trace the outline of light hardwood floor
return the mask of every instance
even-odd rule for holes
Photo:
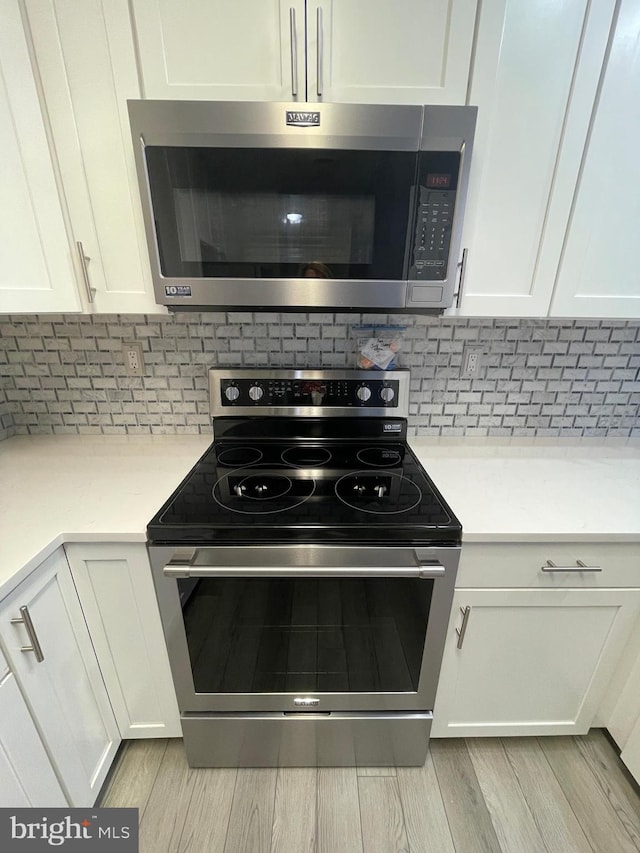
[[[132,740],[123,748],[99,805],[128,806],[140,809],[140,853],[347,853],[592,853],[637,853],[640,849],[640,795],[603,731],[594,730],[586,737],[433,740],[423,768],[311,769],[189,769],[180,740]]]

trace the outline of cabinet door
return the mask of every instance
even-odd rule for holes
[[[0,682],[0,718],[3,722],[0,737],[0,804],[3,808],[12,807],[63,807],[68,805],[32,719],[12,673],[8,673]]]
[[[305,101],[305,29],[303,0],[143,0],[132,2],[145,98],[162,99],[255,100]]]
[[[621,753],[621,758],[629,770],[636,781],[640,784],[640,719],[639,717],[624,748]]]
[[[121,0],[30,0],[26,7],[31,35],[47,104],[73,232],[74,244],[79,241],[75,257],[80,279],[85,281],[89,309],[96,312],[117,313],[137,313],[166,312],[154,300],[129,127],[126,100],[141,97],[127,1]],[[87,259],[84,271],[80,258],[80,250]]]
[[[640,163],[637,141],[640,131],[640,51],[638,44],[638,3],[634,0],[623,0],[614,29],[588,136],[584,150],[550,313],[555,316],[621,317],[640,318],[640,273],[636,254],[640,223]]]
[[[120,741],[116,724],[83,617],[64,554],[59,550],[49,557],[38,570],[3,601],[0,607],[0,634],[9,662],[36,723],[69,803],[74,806],[92,805],[106,776]],[[21,617],[22,606],[27,607],[44,656],[40,663],[33,651],[21,651],[33,645],[25,624],[11,621]]]
[[[401,0],[393,3],[383,0],[370,0],[364,5],[357,0],[307,0],[307,97],[309,101],[321,100],[339,102],[407,104],[465,104],[468,84],[477,4],[475,0]]]
[[[433,735],[442,737],[565,734],[585,734],[592,723],[600,699],[640,609],[640,590],[511,590],[507,589],[461,590],[456,591],[434,712]],[[468,607],[469,611],[461,649],[456,630],[461,628],[462,610]]]
[[[182,737],[179,714],[146,548],[143,544],[115,545],[78,543],[65,546],[67,555],[84,614],[122,737],[131,738],[154,737]]]
[[[616,2],[609,0],[593,3],[583,0],[549,3],[544,0],[499,0],[481,7],[469,102],[479,107],[463,239],[467,252],[460,314],[470,315],[505,316],[547,316],[583,149]]]
[[[0,259],[0,313],[77,311],[81,308],[59,194],[27,42],[17,0],[0,0],[0,152]]]

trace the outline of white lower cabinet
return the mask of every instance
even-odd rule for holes
[[[624,748],[621,753],[621,758],[629,770],[636,781],[640,784],[640,717],[639,717]]]
[[[12,672],[7,671],[0,680],[0,719],[2,723],[0,731],[0,808],[37,807],[63,807],[69,805],[54,772],[30,713]]]
[[[576,571],[575,563],[564,556],[565,545],[558,548],[557,574],[550,572],[541,554],[557,555],[551,546],[538,549],[524,543],[521,564],[501,565],[502,558],[512,558],[518,547],[513,545],[476,547],[462,566],[461,580],[474,576],[478,566],[486,564],[494,579],[511,576],[513,587],[456,589],[435,706],[432,737],[585,734],[596,720],[597,711],[640,612],[640,589],[627,587],[613,588],[596,585],[607,571],[606,549],[597,571]],[[624,545],[612,560],[611,576],[624,579],[629,556]],[[546,588],[529,588],[516,585],[526,578],[531,584],[530,569],[535,562]],[[596,558],[593,545],[583,548]]]
[[[120,730],[122,738],[182,737],[178,708],[145,544],[109,544],[73,543],[64,546],[98,660]]]
[[[0,603],[0,639],[10,667],[34,722],[59,784],[52,784],[51,794],[36,793],[33,800],[36,805],[60,804],[60,788],[69,806],[93,806],[120,743],[118,730],[64,553],[60,548]],[[9,685],[10,725],[6,724],[3,714],[3,736],[25,721],[13,688]],[[28,770],[14,766],[24,790],[30,783],[31,763],[24,753]],[[41,755],[36,744],[32,743],[33,756]],[[36,653],[38,644],[42,653],[40,661]],[[46,786],[46,772],[42,779]]]

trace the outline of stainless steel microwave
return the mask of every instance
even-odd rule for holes
[[[405,106],[138,100],[128,104],[156,301],[175,310],[244,309],[405,311],[439,313],[452,303],[477,109],[469,106]]]

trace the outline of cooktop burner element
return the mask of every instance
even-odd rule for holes
[[[286,449],[281,456],[283,462],[299,467],[316,467],[325,465],[331,460],[331,454],[329,450],[323,447],[306,447],[291,447]]]
[[[396,450],[388,448],[372,447],[368,447],[358,451],[356,455],[358,460],[363,464],[370,465],[377,468],[382,467],[390,467],[401,464],[402,458],[401,454]]]
[[[250,447],[244,447],[231,447],[220,452],[218,459],[219,464],[227,466],[236,467],[253,464],[260,461],[263,455],[261,451],[256,448]]]
[[[223,509],[246,515],[255,515],[281,513],[292,510],[314,494],[316,486],[314,479],[295,476],[299,471],[290,468],[292,477],[280,472],[274,472],[270,466],[262,465],[255,465],[234,470],[220,477],[211,490],[212,497]]]
[[[335,484],[335,494],[347,506],[358,511],[384,515],[406,513],[417,507],[422,499],[422,492],[416,484],[406,477],[389,472],[358,471],[341,477]]]
[[[246,477],[234,485],[233,490],[238,497],[244,497],[255,500],[272,500],[286,495],[291,489],[292,483],[290,479],[282,475],[261,475],[259,474]]]

